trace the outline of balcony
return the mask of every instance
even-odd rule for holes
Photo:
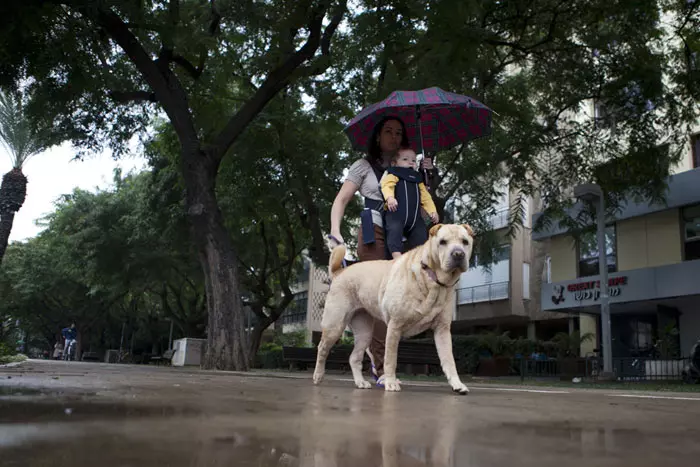
[[[503,228],[507,226],[509,221],[509,209],[505,208],[498,211],[493,215],[491,216],[489,221],[493,229],[496,230]]]
[[[490,283],[472,287],[462,288],[457,290],[457,301],[458,305],[485,302],[489,302],[501,300],[505,300],[509,298],[509,281],[504,282]]]

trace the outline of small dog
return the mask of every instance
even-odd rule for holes
[[[467,270],[473,247],[473,231],[469,225],[438,225],[431,228],[427,242],[394,260],[366,261],[342,269],[342,263],[346,250],[344,245],[337,245],[331,252],[329,271],[333,280],[326,299],[322,323],[322,336],[317,351],[317,361],[313,379],[315,384],[321,383],[325,372],[325,364],[329,352],[349,324],[354,334],[354,347],[349,360],[356,386],[368,390],[372,385],[362,377],[362,359],[372,337],[374,318],[383,320],[387,325],[384,370],[386,391],[400,391],[401,387],[396,377],[398,343],[402,336],[412,336],[432,328],[442,368],[453,391],[467,395],[468,389],[458,377],[452,352],[451,327],[455,296],[455,287],[462,273]]]

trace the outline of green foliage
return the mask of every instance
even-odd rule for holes
[[[680,355],[679,331],[674,323],[668,323],[665,327],[659,330],[656,345],[661,357],[666,358],[678,358]]]
[[[50,144],[47,135],[35,127],[33,122],[27,114],[24,99],[20,92],[0,91],[0,140],[8,150],[12,160],[13,168],[21,169],[26,161],[31,157],[45,150]]]
[[[114,188],[93,193],[77,190],[57,201],[56,210],[43,220],[45,230],[36,238],[12,245],[0,274],[0,315],[20,319],[23,328],[43,337],[45,348],[51,348],[61,329],[75,321],[85,350],[91,346],[102,349],[119,347],[123,325],[127,342],[150,354],[154,345],[162,350],[167,343],[170,319],[174,321],[174,337],[203,337],[206,312],[204,288],[195,255],[187,239],[187,227],[182,209],[177,209],[181,194],[167,173],[149,172],[124,177],[117,171]]]
[[[581,335],[580,331],[575,331],[571,334],[563,332],[557,333],[552,340],[553,343],[556,347],[558,358],[574,357],[575,358],[579,357],[580,353],[581,344],[593,340],[594,336],[592,333],[586,333]]]
[[[350,335],[343,334],[336,345],[345,346],[354,346],[354,335],[350,334]]]
[[[276,333],[273,343],[281,347],[283,346],[292,347],[310,347],[306,340],[307,333],[305,329],[295,331],[286,333]]]
[[[4,342],[0,342],[0,358],[8,357],[9,356],[14,355],[14,351],[8,344]]]

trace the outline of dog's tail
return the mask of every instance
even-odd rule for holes
[[[345,256],[346,250],[346,246],[342,244],[335,247],[331,250],[329,265],[329,273],[332,279],[342,272],[343,268],[343,261]]]

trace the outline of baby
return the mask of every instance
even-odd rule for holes
[[[399,150],[392,163],[391,167],[384,173],[380,182],[382,193],[386,202],[387,212],[385,218],[386,235],[388,248],[394,259],[400,257],[403,250],[402,239],[404,235],[407,240],[406,251],[427,242],[427,230],[423,226],[417,227],[422,220],[419,214],[419,208],[423,207],[430,216],[433,223],[438,223],[439,220],[436,207],[419,174],[416,170],[416,154],[412,149],[404,148]]]

